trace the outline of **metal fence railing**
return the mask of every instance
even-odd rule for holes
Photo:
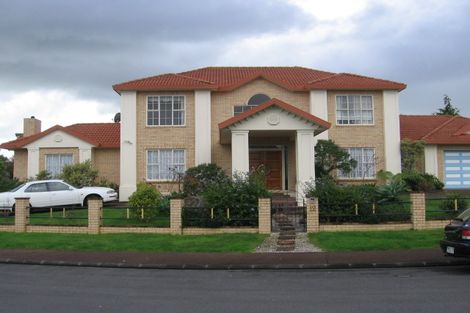
[[[426,220],[449,220],[454,218],[466,209],[470,207],[470,197],[455,196],[439,197],[427,196],[425,201],[426,205]]]
[[[68,206],[70,207],[62,207],[40,208],[41,209],[34,208],[30,209],[29,222],[30,225],[53,226],[88,226],[88,208],[79,206],[75,207]]]
[[[125,205],[123,206],[103,207],[102,225],[110,227],[162,227],[160,228],[170,227],[170,206],[158,207],[132,208]]]
[[[353,223],[374,224],[392,222],[411,222],[411,202],[407,200],[399,200],[401,201],[385,202],[373,202],[351,203],[331,203],[319,202],[319,215],[320,223],[329,224]]]
[[[15,219],[14,212],[11,207],[0,207],[0,225],[14,225],[15,223]]]
[[[210,228],[223,227],[258,227],[258,208],[231,209],[229,208],[212,208],[190,207],[184,207],[182,211],[182,223],[183,227],[206,227]]]

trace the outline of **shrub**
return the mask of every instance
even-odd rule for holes
[[[35,177],[35,180],[45,180],[52,179],[52,177],[50,173],[45,170],[40,171]]]
[[[103,177],[101,177],[97,184],[97,186],[103,187],[107,187],[112,189],[116,191],[120,190],[119,189],[119,185],[115,183],[110,181]]]
[[[209,187],[213,185],[227,182],[229,178],[220,167],[215,164],[211,163],[209,164],[202,164],[191,168],[186,171],[183,181],[183,192],[187,195],[199,195],[203,192]]]
[[[392,196],[388,194],[391,190],[383,190],[381,195],[376,186],[368,184],[364,185],[347,185],[345,186],[337,185],[333,179],[326,177],[317,180],[315,186],[310,183],[305,193],[309,197],[315,197],[319,199],[320,217],[321,222],[333,222],[337,223],[348,222],[377,223],[384,221],[393,221],[409,219],[409,211],[398,199],[395,195]],[[372,213],[374,204],[376,208],[376,214]],[[356,205],[358,213],[356,216]],[[399,188],[396,185],[392,188]]]
[[[401,174],[401,179],[405,182],[409,189],[416,192],[426,192],[438,190],[443,190],[444,185],[436,176],[426,173],[424,174],[416,172],[405,172]]]
[[[86,186],[92,186],[94,185],[98,175],[98,171],[94,169],[92,164],[90,160],[87,160],[86,162],[69,165],[64,166],[63,171],[60,177],[65,181],[74,186],[80,188]]]
[[[257,172],[251,172],[246,175],[234,175],[234,177],[223,180],[217,184],[211,184],[204,190],[202,194],[206,207],[198,210],[184,210],[183,219],[186,226],[214,227],[219,226],[253,226],[257,225],[258,211],[258,199],[271,196],[266,186],[264,177]],[[210,219],[210,208],[214,208],[214,219]],[[226,211],[228,207],[230,210],[230,220],[226,216]]]
[[[160,213],[163,202],[160,193],[153,187],[145,183],[141,182],[137,186],[136,190],[129,198],[128,204],[130,209],[130,216],[133,218],[141,218],[142,214],[142,210],[144,210],[144,219],[148,221],[157,217]]]

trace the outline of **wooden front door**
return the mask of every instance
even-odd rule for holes
[[[249,160],[250,170],[257,169],[261,166],[264,166],[267,174],[266,177],[266,184],[269,190],[282,190],[282,151],[249,151]]]

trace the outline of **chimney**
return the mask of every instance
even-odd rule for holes
[[[33,116],[29,117],[31,118],[24,118],[24,127],[23,136],[25,137],[36,134],[40,132],[41,132],[41,121],[37,119]]]

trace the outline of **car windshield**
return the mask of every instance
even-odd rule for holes
[[[459,215],[458,215],[456,219],[459,220],[464,221],[468,221],[466,220],[470,219],[470,209],[468,209],[466,210]]]
[[[26,184],[22,184],[18,186],[9,191],[10,192],[15,192],[24,186]]]

